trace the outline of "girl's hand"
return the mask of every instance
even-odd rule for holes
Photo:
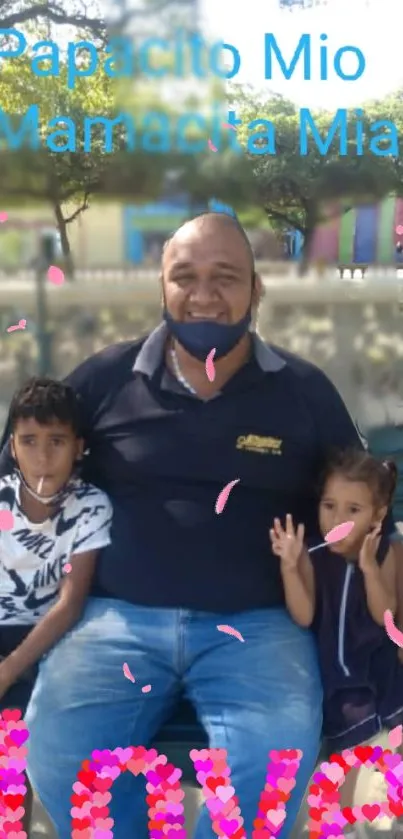
[[[295,531],[291,515],[287,513],[286,520],[286,529],[284,530],[279,519],[274,519],[274,526],[270,531],[270,536],[273,553],[281,559],[281,569],[288,571],[297,569],[300,556],[304,546],[304,535],[305,529],[303,524],[299,524],[296,531]]]
[[[378,568],[376,558],[379,545],[380,544],[382,523],[378,524],[365,538],[359,553],[358,565],[364,575],[372,572]]]

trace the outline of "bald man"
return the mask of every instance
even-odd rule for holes
[[[275,517],[305,521],[307,536],[316,534],[314,487],[329,446],[359,445],[356,430],[336,390],[321,371],[296,356],[264,343],[251,328],[262,290],[247,237],[235,219],[212,212],[185,223],[164,247],[161,276],[163,307],[162,323],[145,339],[113,345],[85,361],[68,379],[81,396],[88,453],[84,476],[110,494],[114,510],[112,544],[100,553],[95,587],[82,620],[43,661],[26,720],[30,729],[29,769],[32,782],[56,826],[60,839],[71,838],[70,797],[78,769],[93,751],[151,744],[182,695],[191,701],[210,747],[225,749],[247,836],[251,837],[271,749],[301,749],[303,754],[281,838],[288,837],[318,754],[321,730],[321,685],[312,633],[295,625],[287,613],[278,561],[271,551],[268,531]],[[111,809],[114,839],[147,839],[145,780],[127,772],[114,782]],[[196,839],[213,839],[212,814],[204,807],[195,832]],[[215,500],[227,484],[235,482],[222,511]],[[243,641],[217,628],[228,624],[241,633]],[[213,353],[214,375],[206,376],[206,357]],[[123,663],[128,664],[136,683],[123,676]],[[2,454],[2,471],[7,471],[7,450]],[[152,685],[146,696],[140,688]]]

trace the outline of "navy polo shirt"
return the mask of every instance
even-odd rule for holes
[[[111,545],[100,552],[93,594],[126,600],[134,604],[232,613],[236,611],[284,605],[284,597],[278,558],[272,555],[268,531],[276,516],[283,519],[287,512],[306,524],[308,538],[316,533],[316,482],[329,447],[359,444],[356,429],[337,391],[324,373],[313,365],[281,349],[268,347],[254,334],[252,358],[213,399],[203,400],[188,393],[166,368],[163,355],[168,332],[163,324],[144,340],[114,344],[82,363],[67,380],[81,396],[88,451],[83,476],[108,493],[114,508]],[[215,502],[224,485],[238,478],[222,514],[215,513]],[[7,471],[3,452],[0,473]]]

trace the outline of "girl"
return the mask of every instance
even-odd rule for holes
[[[339,452],[327,466],[322,486],[319,509],[319,526],[323,537],[336,526],[344,522],[353,521],[355,525],[349,535],[340,542],[323,547],[309,554],[304,544],[304,526],[300,523],[295,530],[291,516],[287,515],[285,531],[277,518],[270,532],[273,553],[279,557],[287,607],[295,622],[304,627],[312,626],[317,636],[324,691],[324,716],[323,731],[330,754],[354,747],[377,735],[383,729],[392,729],[403,722],[403,668],[399,660],[398,649],[388,637],[384,628],[384,612],[389,609],[396,615],[396,562],[392,544],[382,550],[381,539],[382,523],[391,504],[397,481],[397,470],[392,462],[380,462],[364,450]],[[352,768],[340,789],[342,807],[352,807],[358,771]],[[396,837],[403,837],[403,821],[396,824]],[[347,827],[349,838],[357,836],[355,829]]]

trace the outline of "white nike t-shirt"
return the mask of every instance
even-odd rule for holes
[[[10,510],[15,518],[12,530],[0,532],[0,625],[34,625],[56,603],[64,566],[74,555],[102,548],[110,543],[110,529],[112,517],[112,506],[107,496],[97,488],[78,480],[72,484],[72,490],[63,502],[57,513],[42,523],[33,523],[27,519],[20,506],[20,481],[18,475],[13,474],[0,479],[0,511]]]

